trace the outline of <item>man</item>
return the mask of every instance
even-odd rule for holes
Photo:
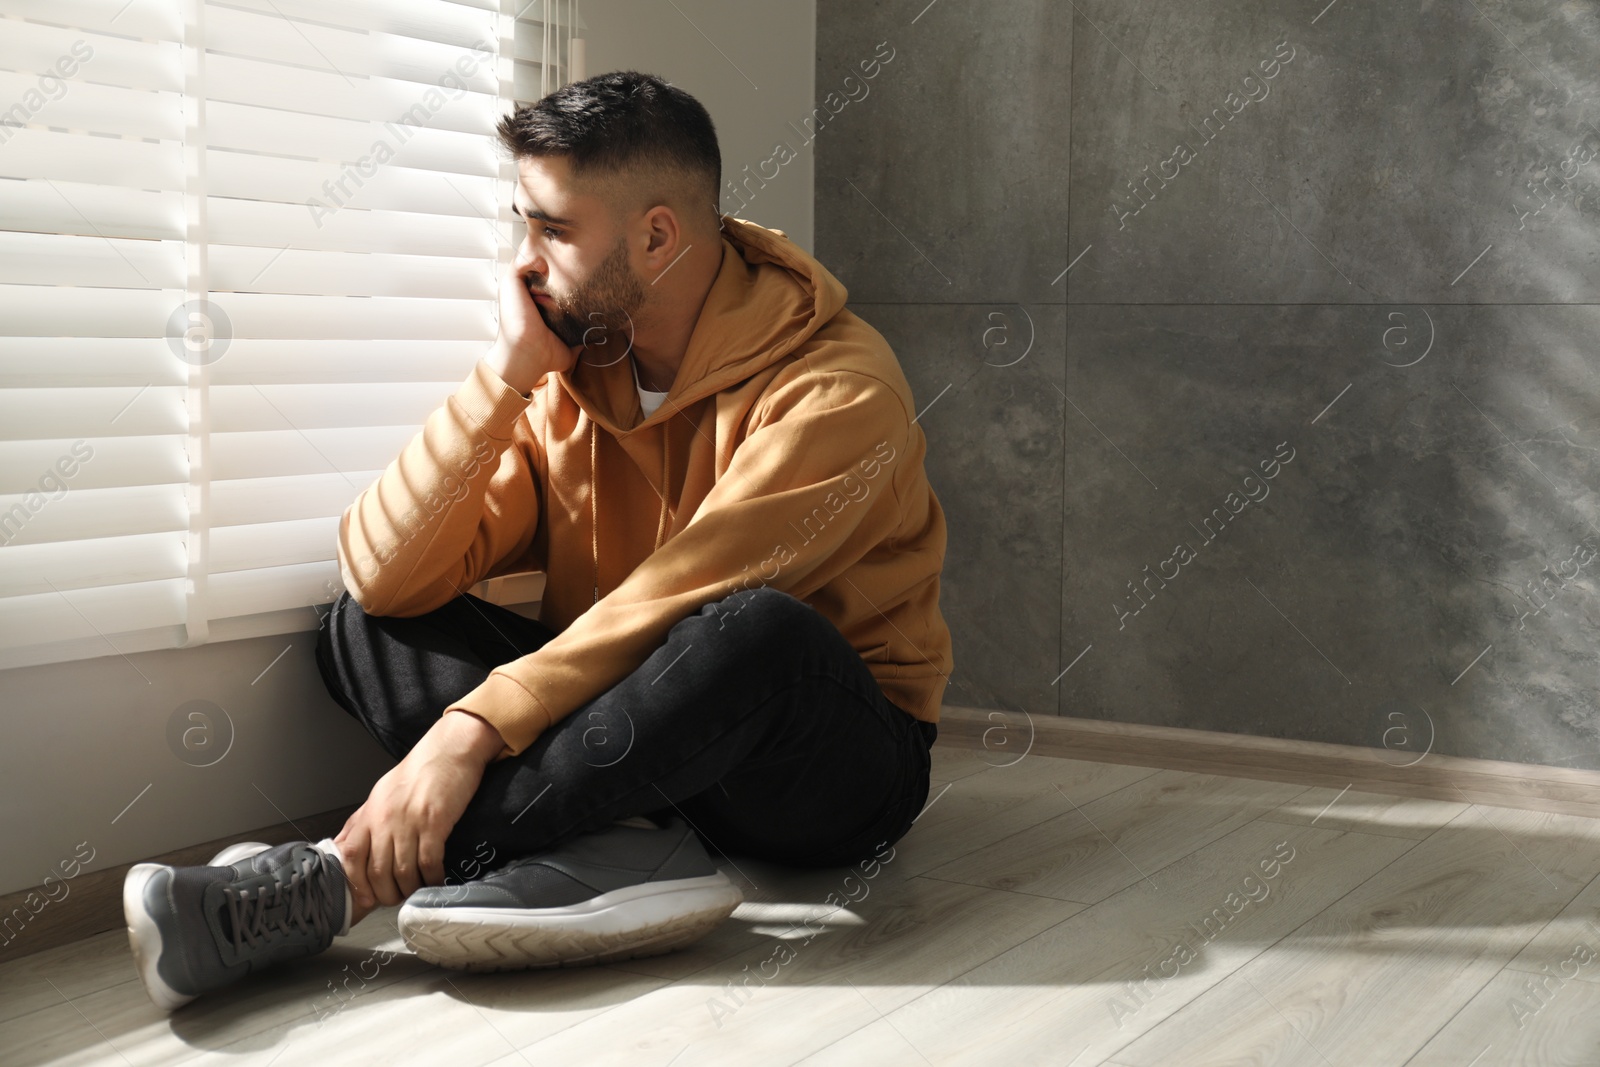
[[[704,848],[800,865],[850,865],[900,839],[927,800],[930,749],[951,664],[951,639],[937,604],[947,527],[923,469],[925,445],[908,383],[884,337],[845,308],[844,286],[781,233],[718,213],[721,158],[711,117],[690,95],[649,75],[618,71],[567,86],[503,119],[497,132],[519,167],[514,208],[527,230],[500,290],[500,338],[389,467],[343,514],[337,550],[346,588],[325,616],[316,656],[331,693],[399,761],[332,840],[235,846],[200,868],[138,865],[124,890],[132,943],[152,998],[170,1009],[267,963],[320,951],[377,905],[402,905],[398,924],[414,951],[439,965],[485,969],[580,963],[665,952],[704,935],[742,899]],[[537,621],[464,593],[482,579],[530,570],[547,573]]]

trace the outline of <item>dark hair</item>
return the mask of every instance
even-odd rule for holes
[[[560,155],[568,157],[574,174],[619,175],[625,172],[683,176],[699,191],[713,216],[720,211],[721,157],[714,125],[708,112],[692,95],[656,76],[635,71],[614,71],[562,86],[535,102],[502,117],[496,128],[500,141],[514,158]]]

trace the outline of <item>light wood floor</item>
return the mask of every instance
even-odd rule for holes
[[[1600,820],[1031,756],[1007,767],[991,753],[939,747],[931,803],[876,877],[847,881],[848,871],[793,871],[734,858],[723,866],[745,889],[747,901],[716,933],[680,953],[599,968],[473,976],[431,968],[403,950],[391,909],[379,910],[323,954],[273,970],[165,1016],[147,1002],[122,933],[109,933],[0,967],[0,1063],[23,1064],[275,1064],[626,1065],[1045,1064],[1057,1067],[1275,1064],[1296,1067],[1600,1065]],[[859,900],[830,910],[829,893]]]

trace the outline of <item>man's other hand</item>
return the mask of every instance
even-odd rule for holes
[[[377,782],[365,803],[351,815],[333,842],[339,847],[354,900],[363,908],[398,905],[422,885],[444,885],[444,843],[478,788],[487,765],[504,744],[496,728],[477,716],[463,711],[447,711],[400,762]]]

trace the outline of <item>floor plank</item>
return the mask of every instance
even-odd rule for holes
[[[454,1067],[476,1067],[625,1004],[639,1002],[666,984],[663,980],[598,968],[509,972],[497,975],[475,975],[432,969],[386,986],[356,1000],[334,1022],[320,1028],[306,1021],[280,1026],[191,1061],[209,1067],[232,1063],[265,1063],[281,1052],[276,1062],[369,1065],[413,1064],[430,1067],[446,1061]]]
[[[1600,984],[1574,981],[1548,986],[1538,996],[1527,987],[1532,979],[1526,974],[1505,969],[1497,975],[1431,1040],[1407,1063],[1407,1067],[1460,1067],[1471,1062],[1474,1067],[1591,1067],[1600,1062]]]
[[[125,933],[120,935],[128,979],[64,1001],[59,995],[52,1004],[0,1023],[0,1049],[6,1049],[6,1064],[149,1063],[182,1063],[207,1051],[291,1022],[315,1025],[317,1018],[337,1014],[336,988],[361,989],[360,980],[367,976],[369,992],[433,968],[406,951],[390,957],[381,954],[401,946],[393,918],[399,908],[380,908],[324,953],[276,967],[196,1001],[170,1017],[154,1006],[137,978]],[[39,976],[55,981],[49,970]],[[26,964],[28,957],[7,966]]]
[[[612,965],[620,970],[676,980],[687,977],[743,951],[770,944],[771,938],[808,920],[816,926],[826,926],[845,919],[830,901],[843,902],[878,891],[880,898],[886,887],[913,876],[913,868],[905,862],[905,839],[885,851],[885,859],[853,867],[817,869],[794,868],[739,856],[718,865],[738,885],[746,898],[727,922],[690,947],[666,955],[626,961]]]
[[[858,1067],[863,1064],[923,1063],[922,1051],[886,1019],[879,1019],[856,1030],[839,1041],[832,1043],[797,1062],[804,1067]]]
[[[1600,955],[1600,876],[1577,895],[1570,904],[1535,936],[1518,956],[1506,966],[1514,969],[1531,973],[1564,975],[1569,974],[1583,981],[1600,982],[1600,958],[1588,962],[1583,948]],[[1573,962],[1564,966],[1565,961],[1576,956]],[[1596,1062],[1600,1064],[1600,1055],[1596,1055]]]
[[[1468,806],[1463,802],[1384,795],[1353,790],[1316,787],[1309,789],[1262,816],[1263,820],[1355,830],[1365,833],[1387,835],[1419,840],[1427,837],[1458,816]]]
[[[1187,1064],[1299,1065],[1312,1062],[1359,1063],[1373,1067],[1404,1064],[1600,872],[1600,833],[1594,819],[1473,806],[1445,827],[1117,1055],[1135,1067],[1162,1067],[1180,1059]]]
[[[71,999],[125,982],[137,980],[137,973],[125,930],[117,930],[98,934],[71,944],[48,949],[0,965],[0,1024],[33,1011],[62,1004],[64,998]]]
[[[927,872],[934,877],[1094,904],[1139,880],[1150,880],[1160,869],[1304,792],[1306,787],[1177,771],[1159,771],[1089,803],[1058,795],[1053,802],[1057,815]]]
[[[951,747],[936,744],[930,752],[931,760],[930,778],[937,782],[950,782],[1010,762],[1010,758],[1003,758],[981,750]]]
[[[1010,835],[1059,817],[1074,805],[1088,805],[1162,772],[1151,769],[1028,756],[1017,763],[987,764],[986,769],[930,790],[929,799],[910,833],[898,846],[898,865],[911,874],[921,874],[973,854]]]

